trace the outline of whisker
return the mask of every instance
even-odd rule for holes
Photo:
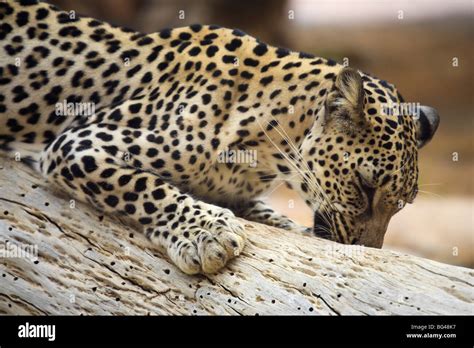
[[[266,179],[261,180],[259,179],[249,180],[247,181],[256,182],[266,182],[279,181],[297,183],[302,183],[306,181],[302,180],[296,180],[298,179],[293,180],[282,178],[273,178],[275,179],[271,179],[265,180]]]
[[[301,175],[301,174],[300,169],[291,159],[287,154],[282,151],[268,135],[268,134],[264,128],[257,119],[257,121],[259,124],[264,133],[272,144],[280,153],[295,170],[295,171],[297,174],[295,175],[300,175],[304,178],[304,175]]]
[[[402,170],[406,165],[407,164],[408,164],[415,155],[414,153],[410,155],[407,159],[402,165],[399,169],[397,169],[390,173],[390,175],[394,174]]]
[[[299,156],[299,159],[303,166],[304,166],[308,169],[305,171],[300,171],[305,173],[314,174],[309,177],[310,181],[306,183],[308,183],[312,192],[318,197],[320,195],[323,201],[322,203],[326,202],[328,205],[332,207],[332,204],[328,198],[325,194],[324,190],[320,187],[314,175],[315,172],[314,170],[310,170],[308,165],[302,156],[299,150],[287,134],[283,127],[281,127],[280,123],[274,118],[276,122],[278,127],[275,128],[275,129],[289,145],[293,150],[296,155]],[[283,136],[279,130],[279,127],[284,134]]]
[[[430,194],[434,196],[436,196],[442,198],[443,196],[439,194],[432,192],[428,191],[418,190],[419,193]]]
[[[303,171],[299,166],[294,164],[294,159],[279,149],[270,138],[259,122],[259,124],[262,129],[267,137],[272,143],[279,151],[284,157],[289,164],[296,168],[299,173],[301,173],[303,179],[310,179],[304,181],[307,187],[308,187],[318,200],[320,213],[326,222],[331,226],[330,219],[330,213],[329,208],[330,207],[334,208],[322,189],[317,182],[314,177],[314,171],[310,170],[306,162],[302,157],[299,150],[288,135],[284,129],[277,120],[273,118],[277,124],[278,127],[274,128],[278,133],[286,142],[293,151],[294,155],[299,156],[299,162],[303,165],[309,170]],[[313,174],[308,176],[308,177],[302,173]],[[326,207],[324,203],[327,203],[329,207],[327,207]],[[277,128],[281,128],[282,132]]]
[[[248,173],[249,171],[256,172],[264,172],[265,170],[253,168],[249,169],[245,169]],[[301,170],[297,172],[310,173],[316,173],[316,171],[314,170]],[[291,170],[289,170],[288,173],[296,172],[297,171]]]

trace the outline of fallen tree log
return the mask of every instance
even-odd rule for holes
[[[0,313],[36,315],[46,314],[123,315],[169,314],[178,315],[207,314],[241,314],[245,315],[268,314],[326,314],[331,315],[360,314],[474,314],[473,271],[391,251],[353,246],[346,246],[245,221],[249,239],[245,252],[218,274],[210,276],[188,276],[183,274],[165,258],[139,233],[115,218],[104,216],[85,205],[53,193],[39,176],[23,164],[0,158],[0,285]]]

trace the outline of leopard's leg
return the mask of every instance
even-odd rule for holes
[[[296,223],[289,218],[282,214],[274,211],[268,204],[260,200],[252,200],[233,209],[234,213],[238,216],[248,220],[288,230],[307,233],[312,231],[312,229],[308,227],[302,226]]]
[[[213,273],[223,267],[227,261],[236,256],[243,250],[245,239],[244,229],[231,211],[226,209],[197,200],[187,194],[180,192],[178,188],[164,181],[157,175],[131,166],[105,149],[97,139],[78,138],[73,129],[64,133],[43,152],[40,167],[43,174],[52,182],[76,198],[90,203],[108,213],[124,213],[142,226],[147,237],[162,248],[176,265],[186,274]],[[89,132],[86,126],[80,132]]]

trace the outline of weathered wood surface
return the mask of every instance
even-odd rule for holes
[[[176,314],[181,315],[204,314],[259,315],[268,314],[321,314],[325,315],[364,314],[474,314],[473,270],[439,263],[425,259],[384,250],[342,245],[265,226],[246,222],[249,239],[245,252],[216,276],[188,276],[183,274],[153,248],[143,236],[114,218],[104,217],[82,203],[71,209],[69,198],[59,197],[47,188],[42,179],[23,164],[0,158],[0,248],[7,252],[0,259],[0,314],[110,314],[115,315]],[[38,258],[14,258],[11,249],[13,245],[24,251],[26,246],[37,246]]]

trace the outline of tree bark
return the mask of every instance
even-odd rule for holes
[[[36,315],[49,314],[122,315],[170,314],[177,315],[210,314],[249,315],[280,314],[321,314],[325,315],[370,314],[474,314],[473,273],[471,269],[457,267],[391,251],[353,246],[347,246],[246,221],[248,243],[243,253],[216,275],[186,276],[175,267],[139,233],[115,217],[104,216],[90,207],[53,192],[40,176],[23,164],[0,157],[0,253],[0,313]]]

